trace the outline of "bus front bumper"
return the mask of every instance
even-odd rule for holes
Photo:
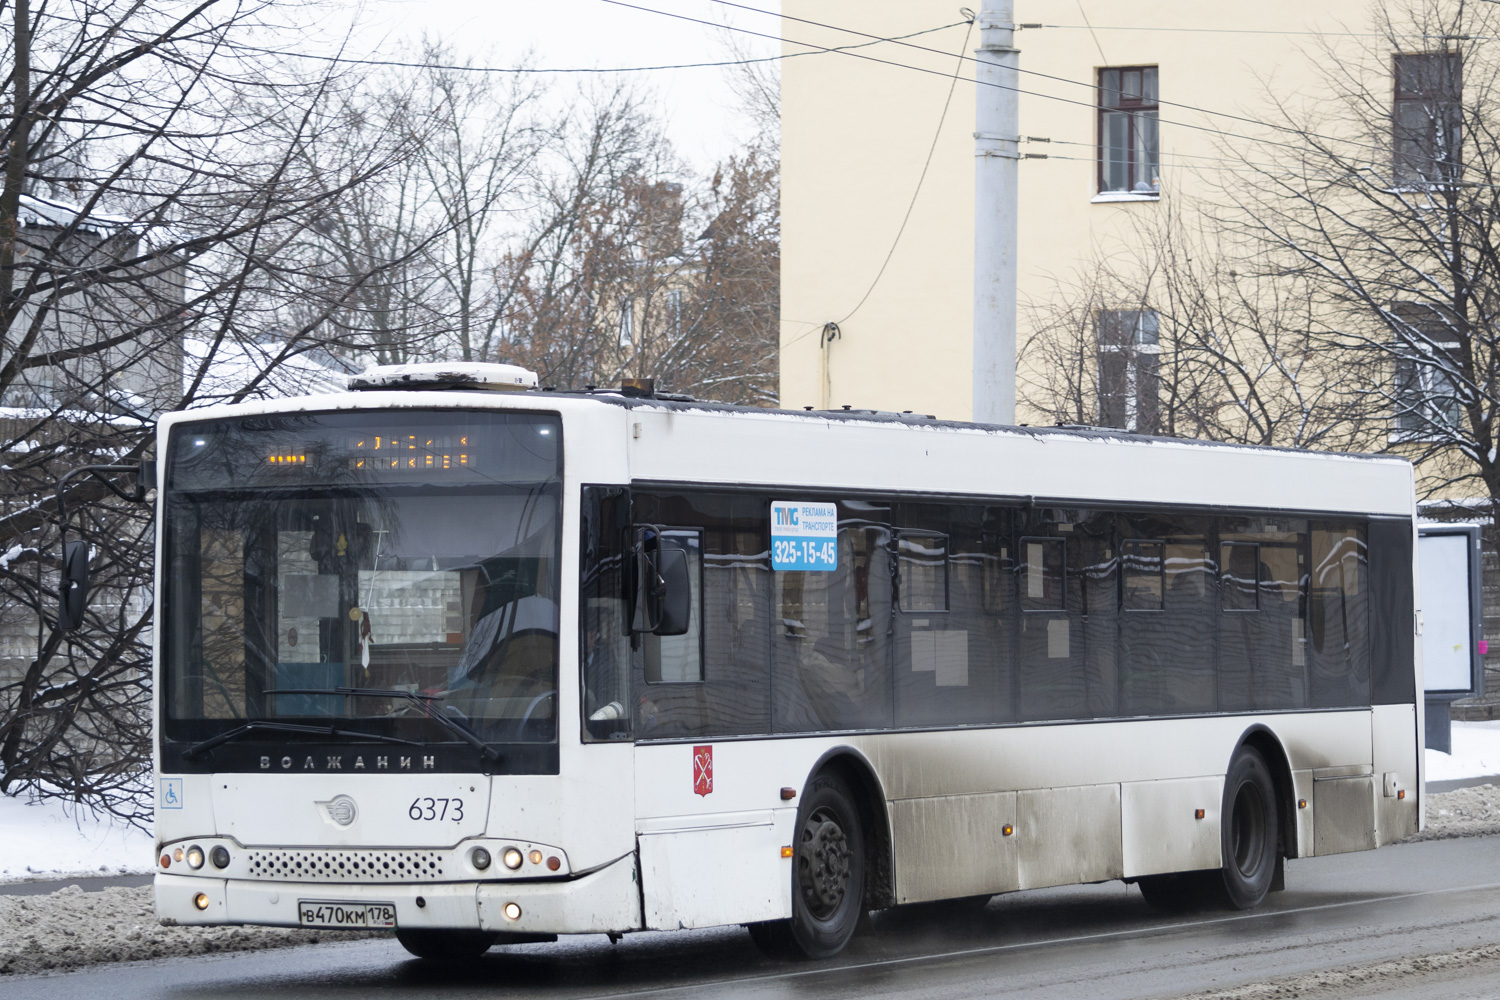
[[[167,925],[231,925],[304,926],[299,916],[302,902],[336,903],[351,906],[380,903],[394,907],[397,927],[416,929],[475,929],[527,934],[595,933],[636,930],[642,926],[634,856],[629,855],[590,873],[560,881],[463,882],[408,884],[373,884],[244,880],[165,874],[155,876],[155,897],[158,920]]]

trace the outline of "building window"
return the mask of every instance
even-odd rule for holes
[[[668,327],[673,338],[679,337],[682,332],[682,290],[669,290],[667,297]]]
[[[1158,69],[1154,67],[1125,67],[1099,70],[1099,192],[1104,193],[1157,194],[1159,189]]]
[[[1152,310],[1101,310],[1097,317],[1099,379],[1099,421],[1101,425],[1150,434],[1159,430],[1159,318]]]
[[[1457,379],[1459,365],[1456,335],[1439,311],[1422,303],[1397,303],[1391,309],[1400,332],[1395,347],[1394,431],[1399,438],[1422,440],[1451,437],[1459,428],[1462,414]]]
[[[1394,58],[1393,145],[1393,176],[1399,183],[1438,184],[1456,180],[1461,166],[1462,96],[1461,58],[1457,53],[1398,54]]]
[[[633,298],[628,297],[621,300],[619,311],[618,345],[623,348],[631,348],[634,343],[634,305]]]

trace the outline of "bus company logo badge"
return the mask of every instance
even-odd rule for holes
[[[339,795],[332,799],[325,801],[317,801],[316,803],[325,818],[342,827],[350,826],[355,820],[358,814],[357,806],[354,800],[346,795]]]
[[[694,746],[693,751],[693,792],[700,796],[706,796],[713,791],[713,751],[711,746]]]

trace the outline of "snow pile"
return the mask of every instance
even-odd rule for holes
[[[1429,794],[1426,801],[1426,825],[1423,831],[1409,839],[1414,840],[1444,839],[1458,837],[1489,836],[1500,834],[1500,787],[1494,784],[1486,784],[1457,789],[1450,792]]]
[[[166,927],[157,923],[151,887],[113,888],[87,893],[73,885],[46,896],[0,896],[0,974],[24,974],[74,968],[92,964],[276,947],[387,935],[386,931],[345,932],[253,927]]]
[[[1431,749],[1426,749],[1425,764],[1425,777],[1428,782],[1492,776],[1500,776],[1500,722],[1467,722],[1457,721],[1452,724],[1452,755]]]
[[[107,817],[96,817],[87,810],[53,798],[32,803],[20,798],[0,796],[0,841],[6,848],[0,855],[0,882],[92,875],[151,872],[154,850],[153,838],[148,833]]]

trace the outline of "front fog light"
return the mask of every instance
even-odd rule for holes
[[[210,852],[210,859],[214,866],[219,869],[227,868],[230,864],[231,858],[227,848],[221,845],[216,845]]]
[[[209,906],[209,897],[204,893],[200,892],[195,895],[193,899],[194,906],[200,911],[206,910]]]
[[[502,856],[503,863],[508,869],[515,870],[520,868],[524,859],[521,851],[514,847],[510,847],[505,850]]]
[[[204,852],[201,847],[196,844],[187,849],[185,856],[187,863],[191,869],[197,870],[202,868],[205,860]]]
[[[516,902],[509,902],[504,905],[503,910],[504,916],[509,920],[513,921],[518,920],[521,916],[521,908]]]
[[[471,861],[475,869],[482,871],[486,870],[491,864],[491,856],[487,849],[480,847],[476,847],[471,854]]]

